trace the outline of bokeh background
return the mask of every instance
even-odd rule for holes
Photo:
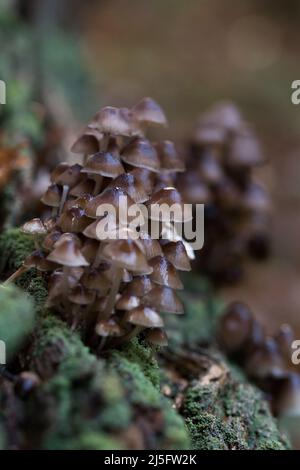
[[[81,125],[103,105],[130,106],[144,96],[153,96],[166,111],[170,124],[167,134],[182,148],[192,133],[198,115],[219,100],[233,100],[249,121],[253,123],[262,142],[269,163],[258,171],[258,176],[267,186],[272,194],[273,210],[271,225],[273,252],[271,259],[263,264],[248,264],[245,281],[240,286],[223,289],[221,293],[225,299],[239,299],[247,302],[271,333],[283,322],[291,322],[300,338],[300,251],[299,246],[300,224],[300,107],[291,104],[291,82],[300,78],[299,56],[300,32],[300,4],[297,0],[156,0],[21,0],[13,2],[21,14],[30,37],[28,49],[18,60],[28,62],[29,75],[66,133],[66,145]],[[24,41],[24,33],[19,42]]]

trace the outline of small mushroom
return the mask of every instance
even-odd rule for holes
[[[21,228],[22,232],[32,236],[33,237],[36,249],[39,250],[40,248],[40,237],[46,235],[47,231],[42,221],[38,218],[35,218],[25,223]]]
[[[175,267],[170,263],[166,257],[162,256],[157,256],[148,261],[149,265],[154,269],[150,275],[150,280],[154,283],[163,286],[169,287],[173,289],[183,289],[183,285],[179,278]]]
[[[145,338],[147,342],[148,342],[156,346],[164,347],[168,345],[168,339],[166,334],[164,330],[159,328],[153,328],[146,332]]]
[[[141,138],[136,138],[127,145],[123,150],[121,154],[121,159],[126,163],[132,166],[140,168],[147,169],[154,172],[158,172],[160,168],[160,162],[157,153],[155,149],[147,139]]]
[[[182,271],[190,271],[191,267],[189,258],[187,254],[185,246],[181,240],[176,242],[169,242],[163,246],[163,253],[168,260],[177,270]]]

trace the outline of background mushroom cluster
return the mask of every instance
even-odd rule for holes
[[[189,146],[187,160],[187,172],[178,176],[178,187],[185,201],[192,203],[205,203],[205,241],[203,250],[199,252],[198,262],[199,269],[207,274],[217,283],[234,283],[240,280],[243,274],[243,260],[249,255],[257,259],[263,259],[268,255],[269,249],[268,227],[270,203],[268,194],[262,185],[257,182],[253,171],[255,167],[262,165],[264,161],[258,141],[251,127],[245,122],[236,106],[230,103],[219,103],[200,116],[194,135]]]
[[[22,230],[34,238],[36,249],[24,262],[20,269],[9,278],[8,283],[27,270],[33,267],[49,279],[48,307],[56,311],[75,329],[80,329],[87,342],[97,350],[131,338],[144,329],[147,341],[159,345],[166,345],[167,341],[161,312],[168,314],[183,314],[183,306],[175,291],[183,288],[177,271],[190,271],[190,264],[184,242],[173,235],[170,226],[177,220],[169,221],[151,215],[150,207],[154,204],[183,204],[180,194],[173,185],[176,173],[185,169],[171,141],[152,143],[144,136],[148,126],[165,126],[167,122],[163,111],[155,101],[146,97],[131,109],[107,107],[101,109],[79,136],[72,148],[73,152],[82,155],[82,164],[60,163],[51,174],[51,184],[41,199],[50,209],[49,217],[44,220],[34,219],[24,224]],[[159,228],[161,239],[152,239],[142,224],[136,228],[139,232],[139,237],[134,239],[127,219],[127,224],[118,216],[112,229],[110,208],[120,214],[120,205],[124,197],[128,208],[135,204],[144,206],[146,213]],[[104,229],[120,231],[116,237],[103,237]],[[102,207],[108,207],[108,212],[98,214]]]

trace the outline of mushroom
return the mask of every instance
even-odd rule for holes
[[[103,177],[115,178],[121,174],[124,173],[124,169],[120,161],[116,156],[111,153],[107,152],[98,152],[88,158],[81,172],[86,173],[95,180],[94,195],[98,194],[101,188]]]
[[[184,245],[182,241],[178,241],[176,242],[169,242],[163,246],[163,253],[168,260],[177,270],[182,271],[190,271],[191,269],[190,261],[188,256]]]
[[[69,166],[62,171],[58,173],[52,172],[51,179],[56,185],[62,186],[63,190],[60,203],[59,210],[59,214],[60,214],[66,201],[69,189],[77,185],[82,178],[81,169],[83,168],[78,164],[73,164],[75,165]]]
[[[185,312],[182,303],[176,294],[173,289],[156,285],[143,297],[143,302],[147,305],[151,306],[157,310],[167,313],[181,314]]]
[[[34,240],[35,247],[38,251],[40,249],[40,245],[39,240],[40,242],[40,236],[46,235],[47,231],[42,221],[38,218],[35,218],[25,223],[21,228],[22,232],[32,236]]]
[[[137,335],[145,328],[160,328],[164,326],[163,320],[156,311],[152,308],[140,305],[140,306],[135,308],[130,311],[126,312],[125,316],[124,316],[122,321],[131,324],[135,327],[121,340],[128,341]]]
[[[160,162],[157,153],[155,149],[147,139],[142,138],[138,137],[129,143],[123,150],[121,154],[121,159],[126,163],[132,166],[149,170],[154,172],[158,172],[160,168]]]
[[[153,328],[146,332],[145,338],[147,342],[148,342],[156,346],[158,346],[163,347],[168,345],[168,339],[166,334],[164,330],[159,328]]]
[[[143,203],[149,199],[149,197],[143,186],[142,182],[138,179],[131,173],[123,173],[109,183],[106,189],[112,189],[116,187],[128,194],[133,201],[137,203]]]
[[[144,128],[151,125],[158,126],[167,126],[167,120],[165,115],[163,111],[159,105],[152,98],[146,97],[139,101],[132,109],[133,115],[135,120]]]
[[[147,203],[147,207],[149,208],[149,215],[150,219],[159,221],[168,222],[172,221],[179,222],[186,222],[192,219],[192,214],[191,210],[189,206],[183,203],[182,199],[178,191],[173,187],[167,187],[159,191],[152,196]]]
[[[183,289],[183,285],[179,278],[175,267],[170,263],[166,257],[162,256],[157,256],[148,261],[149,265],[151,266],[153,270],[149,277],[152,282],[159,285],[169,287],[173,289]]]
[[[161,168],[163,172],[174,173],[181,172],[185,171],[185,165],[183,159],[179,157],[179,156],[175,148],[174,143],[168,140],[165,140],[155,145],[156,150],[161,164]]]

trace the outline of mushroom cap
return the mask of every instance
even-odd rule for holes
[[[210,184],[214,184],[218,183],[223,180],[224,176],[222,167],[216,156],[213,152],[205,152],[201,157],[198,163],[198,170],[204,182]]]
[[[72,187],[78,184],[79,182],[83,177],[82,173],[81,172],[82,166],[78,164],[73,164],[75,165],[70,166],[60,173],[56,175],[53,179],[54,183],[62,186],[66,185],[67,186]]]
[[[92,264],[96,258],[99,247],[99,242],[95,240],[91,239],[86,239],[81,250],[82,254],[89,263]]]
[[[77,286],[73,288],[70,292],[68,296],[68,299],[73,303],[80,305],[87,305],[92,304],[95,298],[95,293],[84,288],[81,284],[77,284]]]
[[[75,243],[78,248],[81,248],[82,244],[81,240],[80,239],[76,234],[67,232],[66,233],[62,233],[58,240],[54,243],[54,247],[56,248],[58,246],[62,243],[66,241],[71,241]]]
[[[182,197],[183,201],[192,204],[204,204],[210,202],[211,198],[211,193],[208,187],[204,181],[202,181],[199,175],[193,171],[188,171],[179,175],[177,181],[177,187]]]
[[[167,124],[167,120],[165,115],[162,109],[155,100],[149,97],[145,97],[138,102],[132,109],[134,115],[134,119],[140,123],[144,123],[149,125],[166,126]]]
[[[90,219],[85,215],[85,211],[78,207],[74,207],[63,211],[59,218],[58,223],[59,227],[61,228],[63,232],[80,233],[90,224]]]
[[[42,197],[41,200],[45,205],[52,207],[59,207],[61,199],[62,191],[61,192],[61,187],[55,184],[53,184],[49,186],[47,190]]]
[[[152,193],[153,188],[155,179],[156,178],[156,174],[149,170],[145,168],[141,168],[135,167],[137,168],[133,168],[130,172],[143,186],[145,191],[148,195]]]
[[[103,137],[103,134],[96,130],[89,127],[87,127],[79,136],[70,149],[73,153],[89,155],[98,152],[100,147],[100,142]]]
[[[173,187],[174,185],[174,177],[175,173],[167,172],[162,172],[158,174],[156,178],[154,187],[153,192],[154,194],[162,189],[166,188],[167,187]]]
[[[113,180],[108,184],[107,188],[114,189],[112,188],[117,187],[128,194],[133,201],[137,203],[142,203],[148,200],[149,197],[143,186],[142,182],[138,179],[131,173],[123,173]]]
[[[201,116],[199,121],[199,125],[203,125],[220,128],[223,128],[227,131],[238,131],[243,123],[241,115],[237,107],[233,103],[229,102],[222,102],[217,104],[212,107],[205,113]]]
[[[95,180],[86,177],[79,181],[79,183],[72,188],[71,189],[69,193],[71,196],[80,197],[86,194],[92,194],[93,191],[95,186]]]
[[[186,222],[192,219],[192,213],[191,209],[189,205],[183,203],[181,196],[177,190],[173,187],[168,187],[162,189],[153,195],[147,203],[148,208],[150,205],[149,217],[153,220],[160,220],[166,222],[174,221],[177,222]],[[169,211],[173,207],[174,211]]]
[[[56,242],[55,246],[53,250],[47,257],[47,259],[56,263],[60,264],[64,266],[74,267],[81,266],[88,266],[89,264],[82,254],[78,246],[75,241],[71,239],[67,239],[60,241]]]
[[[68,210],[74,208],[76,208],[85,209],[87,205],[89,202],[93,197],[91,194],[84,194],[74,199],[70,200],[67,201],[64,206],[64,210]]]
[[[57,178],[68,169],[70,165],[66,162],[60,162],[51,173],[50,178],[51,183],[56,183]]]
[[[35,218],[27,222],[21,227],[21,231],[24,233],[32,235],[43,235],[47,233],[47,231],[42,221],[38,218]]]
[[[173,289],[156,285],[154,285],[153,289],[149,292],[143,297],[143,301],[145,304],[150,306],[161,312],[168,313],[180,314],[184,313],[184,309],[182,303],[176,294]]]
[[[119,337],[124,335],[125,333],[125,329],[120,326],[114,318],[111,318],[107,320],[102,320],[98,322],[95,328],[95,332],[100,336],[105,337],[113,336],[111,337]]]
[[[251,167],[259,165],[264,163],[264,158],[262,154],[261,148],[257,139],[252,130],[248,128],[245,128],[235,135],[231,141],[230,150],[227,157],[226,162],[229,166],[247,167]]]
[[[134,132],[132,116],[131,112],[126,108],[119,108],[108,106],[106,106],[99,111],[94,117],[92,121],[89,125],[90,128],[96,129],[105,134],[120,135],[127,136],[131,136]]]
[[[152,239],[150,235],[146,232],[140,232],[139,234],[139,238],[134,241],[138,245],[141,250],[145,255],[147,260],[163,254],[161,247],[157,239]]]
[[[183,285],[180,279],[174,266],[170,263],[166,257],[162,256],[158,256],[148,261],[153,270],[150,276],[151,281],[156,284],[172,288],[173,289],[183,289]]]
[[[44,255],[41,250],[36,250],[24,259],[23,265],[28,268],[35,268],[38,270],[43,272],[52,271],[56,268],[56,266],[55,262],[51,262],[51,261],[46,259]]]
[[[163,252],[165,256],[168,260],[177,270],[182,271],[190,271],[191,269],[190,261],[188,256],[184,245],[182,241],[175,242],[169,242],[163,246]]]
[[[98,195],[93,198],[89,202],[86,207],[86,213],[87,217],[96,218],[101,216],[97,214],[98,207],[106,205],[111,205],[116,211],[118,216],[119,211],[122,207],[121,205],[125,200],[126,197],[127,208],[135,204],[128,194],[118,187],[113,188],[108,188],[106,189]]]
[[[226,129],[219,126],[203,124],[197,128],[194,138],[195,143],[206,146],[215,145],[222,145],[225,143],[227,135]]]
[[[132,166],[140,168],[144,168],[157,173],[160,169],[160,162],[157,153],[155,149],[147,139],[143,138],[135,138],[124,148],[121,154],[121,159],[126,163]]]
[[[156,327],[160,328],[164,326],[163,320],[155,310],[149,307],[139,306],[127,312],[124,316],[125,321],[134,325],[142,326],[146,328],[151,328]]]
[[[166,334],[164,330],[159,328],[154,328],[152,329],[147,331],[146,334],[145,339],[152,344],[163,347],[168,345],[168,339]]]
[[[247,188],[243,196],[241,201],[242,205],[242,208],[247,210],[251,212],[268,212],[271,207],[270,199],[268,195],[263,186],[255,183],[251,183]]]
[[[132,240],[128,239],[129,240],[115,240],[107,242],[102,250],[102,255],[105,260],[112,262],[115,266],[126,269],[135,273],[145,274],[149,274],[152,272],[152,268],[148,265],[145,257],[141,250],[140,250]]]
[[[53,249],[54,245],[58,240],[61,237],[62,233],[58,230],[54,230],[47,235],[46,236],[43,241],[42,246],[45,251],[49,252]]]
[[[130,296],[135,296],[142,297],[153,289],[153,285],[150,279],[147,275],[142,275],[140,276],[134,277],[132,281],[127,285],[123,293]]]
[[[173,142],[168,140],[164,140],[164,141],[157,143],[155,146],[161,165],[161,170],[169,172],[181,172],[185,171],[185,166],[183,158],[180,158],[176,150],[175,146]]]
[[[139,297],[126,294],[123,294],[118,300],[115,306],[116,309],[119,310],[131,310],[139,306],[141,302],[140,301]]]
[[[107,279],[103,273],[94,268],[89,268],[87,269],[86,269],[81,279],[81,282],[84,287],[88,289],[95,290],[97,291],[97,295],[103,297],[101,296],[105,296],[108,292],[111,286],[111,284],[108,279]]]
[[[91,174],[100,175],[111,178],[115,178],[120,174],[124,173],[124,169],[118,157],[108,152],[99,152],[90,156],[84,166],[81,172]]]

